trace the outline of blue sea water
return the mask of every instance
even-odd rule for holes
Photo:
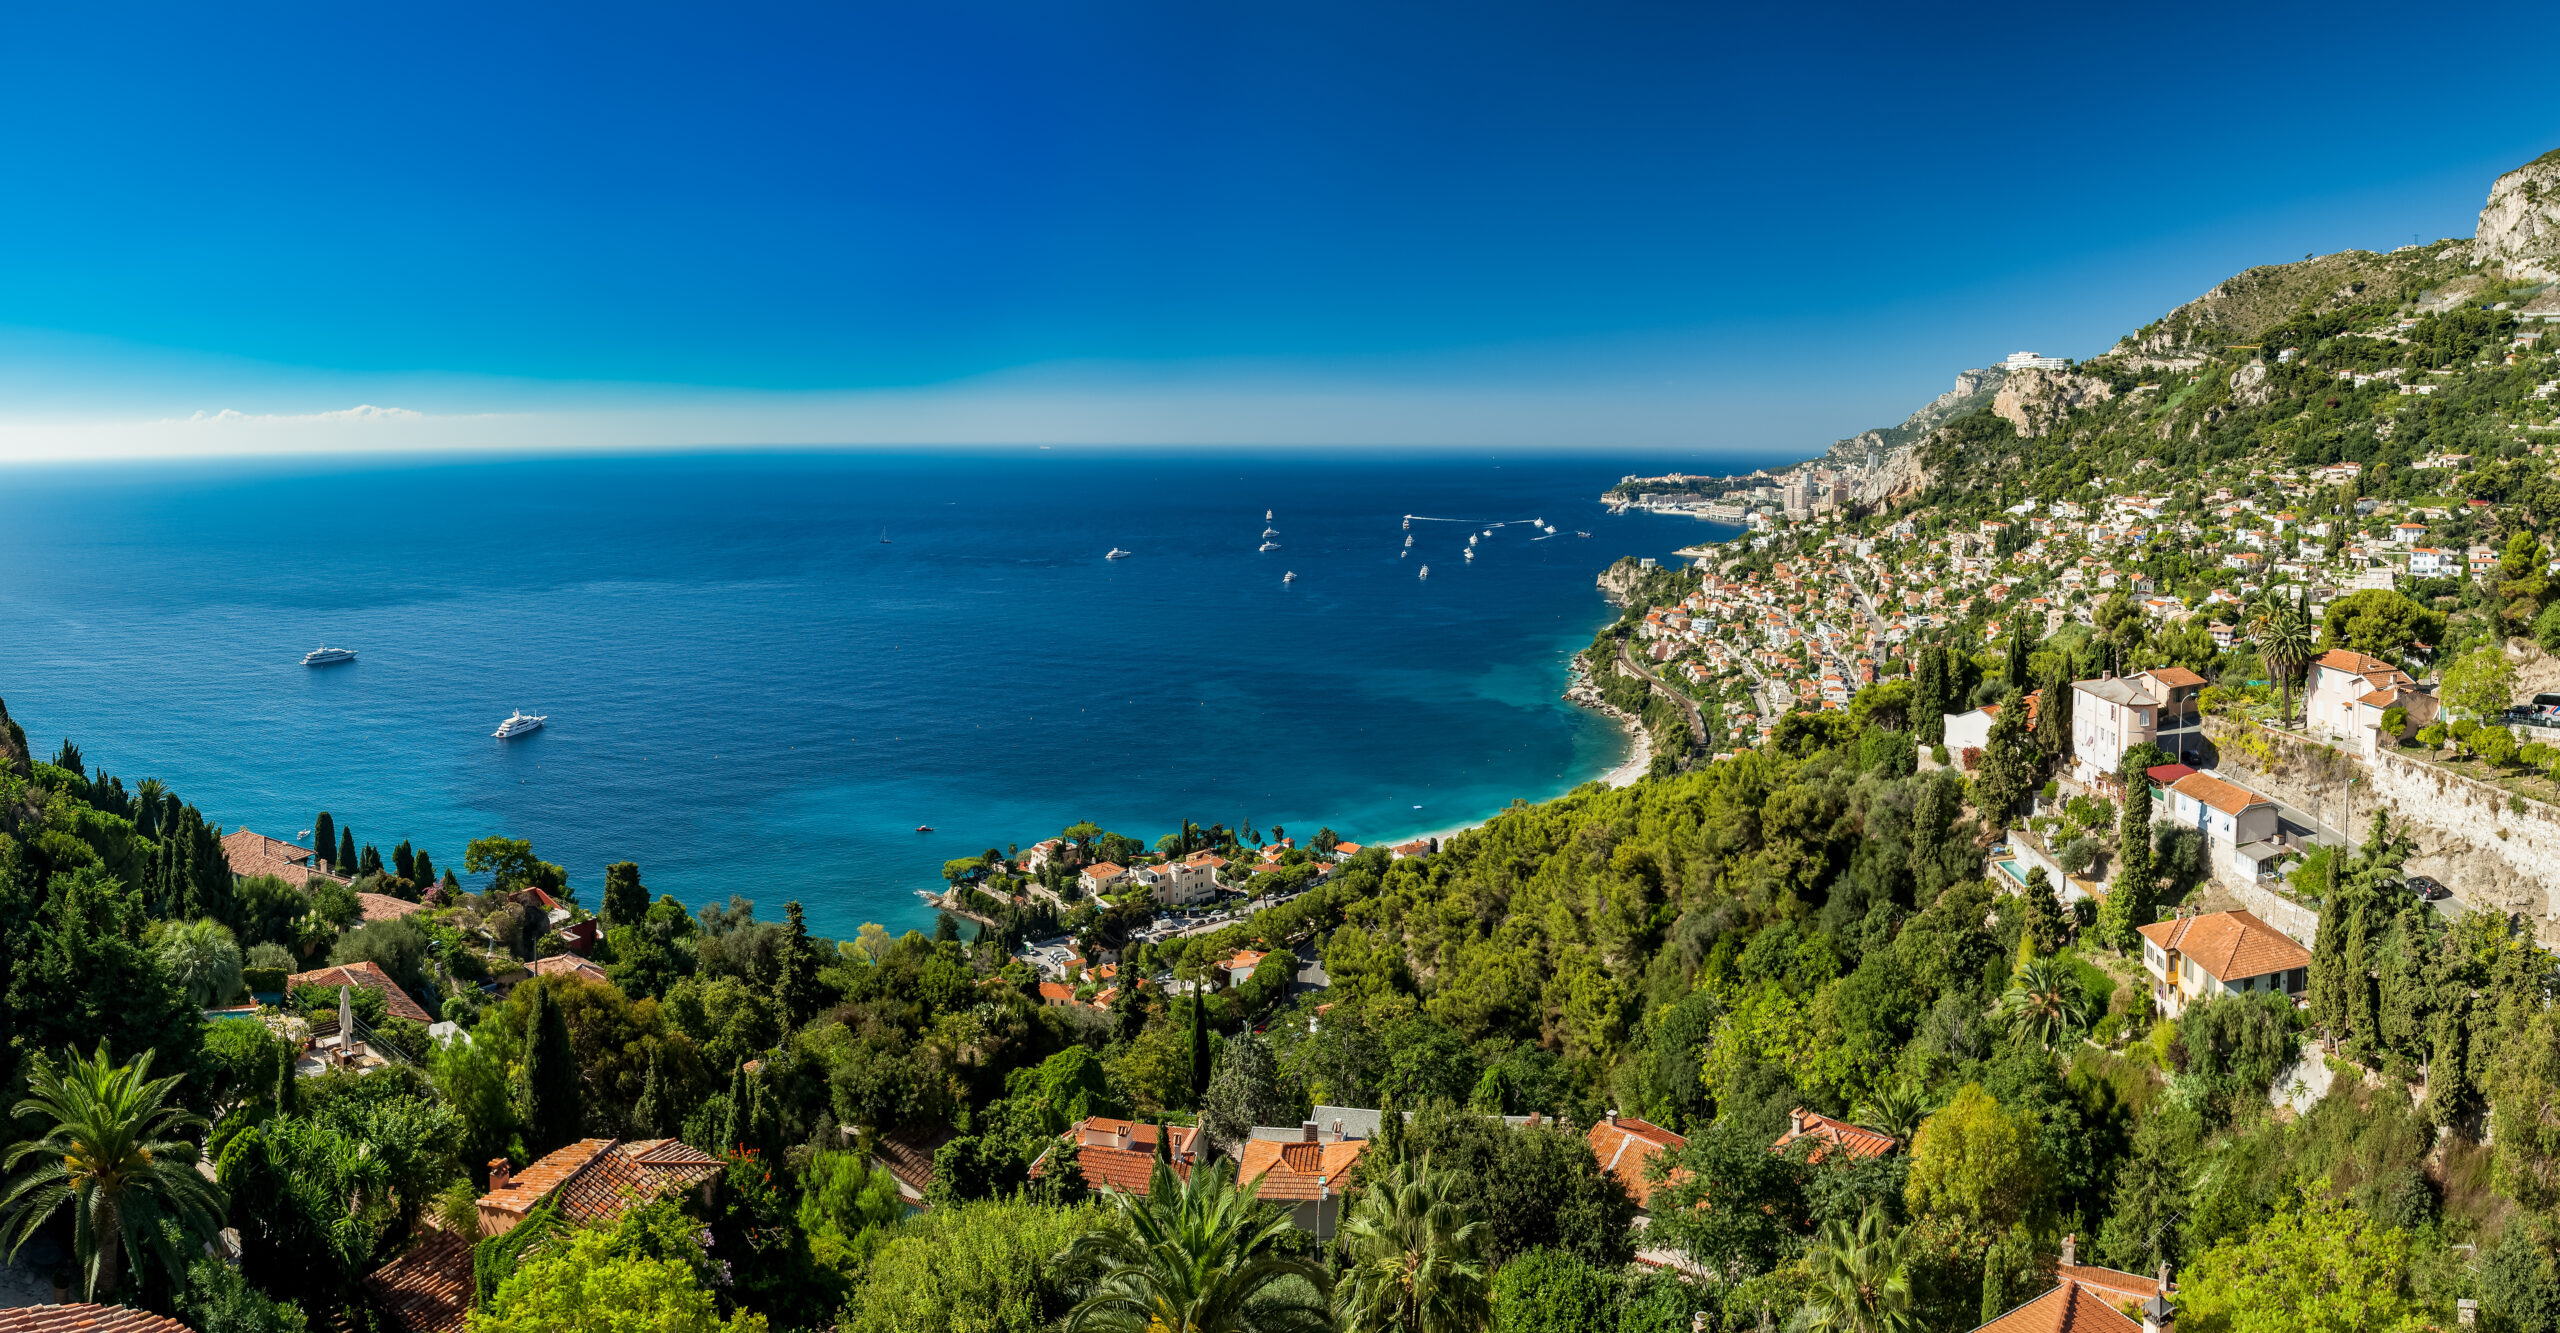
[[[1622,473],[1661,459],[1312,453],[1282,455],[1024,449],[362,463],[347,460],[0,470],[0,697],[46,755],[63,736],[129,783],[153,775],[225,827],[291,838],[326,808],[363,843],[412,841],[458,871],[469,838],[525,836],[593,900],[607,861],[637,860],[649,888],[698,904],[739,893],[772,914],[797,897],[821,934],[928,922],[915,888],[937,886],[943,859],[1035,841],[1081,818],[1151,842],[1186,819],[1380,842],[1453,826],[1587,782],[1625,755],[1618,729],[1559,700],[1570,655],[1612,616],[1593,583],[1609,561],[1731,534],[1690,520],[1606,513],[1595,497]],[[550,717],[542,732],[503,743],[489,733],[513,708]],[[298,658],[323,642],[360,651],[354,664],[308,670]],[[1257,552],[1269,509],[1281,549]]]

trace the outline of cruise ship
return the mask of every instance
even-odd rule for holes
[[[519,710],[511,712],[510,718],[504,720],[492,735],[497,738],[510,738],[540,729],[546,721],[546,716],[525,715]]]
[[[318,666],[353,661],[356,657],[356,651],[323,646],[304,656],[301,663],[306,666]]]

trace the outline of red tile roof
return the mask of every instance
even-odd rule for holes
[[[2236,815],[2253,806],[2273,804],[2264,798],[2234,784],[2204,773],[2192,773],[2173,784],[2169,790],[2228,814]]]
[[[2140,1275],[2099,1266],[2059,1262],[2056,1271],[2057,1280],[2074,1282],[2092,1289],[2112,1305],[2139,1304],[2158,1295],[2161,1288],[2157,1277]]]
[[[2179,781],[2197,772],[2193,767],[2180,763],[2171,763],[2149,767],[2145,771],[2150,780],[2165,788],[2172,787]]]
[[[1240,1185],[1263,1181],[1258,1197],[1269,1202],[1286,1203],[1317,1201],[1326,1190],[1338,1198],[1370,1140],[1351,1139],[1338,1141],[1249,1140],[1243,1145],[1237,1180]]]
[[[1079,1143],[1079,1168],[1089,1187],[1143,1195],[1150,1189],[1157,1129],[1153,1124],[1102,1117],[1091,1117],[1072,1126],[1060,1136],[1062,1141]],[[1168,1125],[1169,1146],[1176,1176],[1186,1176],[1202,1145],[1198,1128]],[[1040,1178],[1051,1154],[1044,1152],[1028,1173],[1035,1179]],[[1125,1131],[1128,1147],[1117,1146]]]
[[[1879,1157],[1899,1146],[1894,1136],[1798,1107],[1791,1114],[1791,1126],[1772,1145],[1772,1151],[1784,1150],[1800,1138],[1814,1138],[1820,1143],[1808,1152],[1807,1162],[1819,1162],[1835,1148],[1853,1159]]]
[[[2248,911],[2242,910],[2201,915],[2140,926],[2139,933],[2166,951],[2185,954],[2217,981],[2229,982],[2297,968],[2308,968],[2310,952]]]
[[[420,1023],[434,1022],[429,1014],[374,962],[363,961],[354,964],[334,966],[293,974],[286,979],[287,992],[296,986],[313,985],[332,988],[351,985],[383,993],[388,1013]]]
[[[357,897],[362,908],[364,921],[369,922],[401,918],[427,909],[423,904],[409,901],[388,895],[372,893],[357,893]]]
[[[2112,1307],[2103,1296],[2078,1282],[2063,1282],[2048,1292],[1979,1327],[1974,1333],[2140,1333],[2142,1324]]]
[[[364,1280],[376,1304],[402,1333],[458,1333],[466,1324],[475,1283],[473,1247],[464,1240],[437,1228],[423,1227],[411,1248]]]
[[[582,956],[572,953],[564,953],[534,960],[528,967],[535,976],[571,975],[595,982],[610,984],[610,978],[605,968]]]
[[[2192,671],[2182,667],[2169,666],[2151,668],[2146,674],[2162,684],[2174,687],[2199,686],[2207,683],[2204,678]]]
[[[172,1319],[129,1307],[74,1303],[36,1306],[0,1310],[0,1333],[193,1333],[189,1327]]]
[[[920,1198],[932,1183],[935,1173],[935,1158],[941,1146],[957,1136],[948,1126],[933,1126],[924,1129],[888,1131],[877,1136],[874,1147],[875,1159],[895,1177],[902,1187]]]
[[[320,854],[292,843],[255,834],[244,827],[224,836],[222,842],[227,862],[235,876],[266,875],[278,877],[295,886],[304,886],[314,878],[346,883],[342,876],[321,874],[304,863]]]
[[[504,1235],[546,1199],[558,1195],[563,1213],[580,1222],[609,1222],[635,1203],[703,1183],[724,1168],[721,1161],[672,1138],[624,1142],[610,1139],[585,1139],[551,1153],[514,1174],[504,1189],[493,1189],[478,1200],[483,1235]]]
[[[1625,1116],[1612,1116],[1592,1125],[1587,1139],[1603,1170],[1619,1178],[1640,1209],[1648,1206],[1652,1182],[1646,1178],[1646,1164],[1661,1151],[1684,1148],[1686,1137],[1639,1119]]]

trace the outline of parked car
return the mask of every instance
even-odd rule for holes
[[[2451,897],[2450,890],[2440,882],[2428,876],[2417,875],[2408,877],[2407,884],[2422,900],[2433,901]]]

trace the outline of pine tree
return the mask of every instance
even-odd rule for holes
[[[524,1071],[527,1105],[524,1129],[527,1148],[537,1158],[577,1140],[584,1124],[580,1075],[564,1014],[547,987],[538,980],[529,983],[535,990],[528,1026]]]
[[[333,818],[330,812],[323,810],[316,815],[313,831],[313,843],[318,859],[334,863],[336,859],[336,833]]]
[[[1976,804],[1986,821],[2004,829],[2014,808],[2040,784],[2041,765],[2026,737],[2023,697],[2014,691],[2007,695],[1990,729],[1975,780]]]
[[[334,864],[335,872],[342,875],[352,875],[358,863],[358,853],[350,829],[341,826],[339,833],[339,847]]]

